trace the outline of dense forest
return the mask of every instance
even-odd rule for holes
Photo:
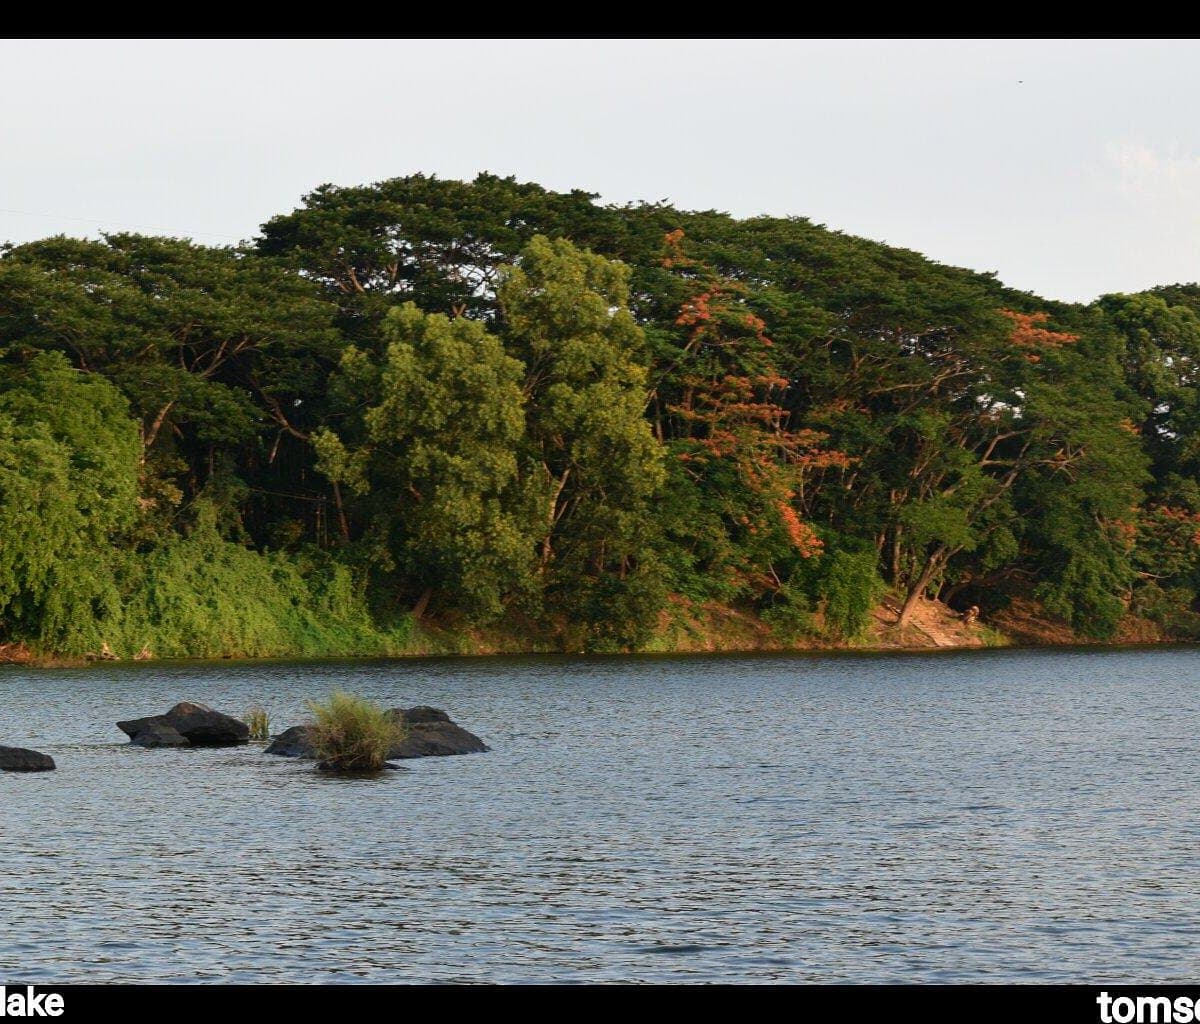
[[[546,650],[644,649],[679,608],[719,604],[754,615],[784,642],[855,642],[887,594],[900,627],[924,596],[993,614],[1017,599],[1032,601],[1084,638],[1107,639],[1129,615],[1155,622],[1168,637],[1200,637],[1200,380],[1200,287],[1190,283],[1070,305],[1007,289],[997,280],[794,218],[740,218],[655,204],[605,206],[584,191],[562,193],[485,174],[468,184],[416,175],[362,187],[320,187],[237,249],[126,233],[7,246],[0,255],[0,644],[71,655],[180,656],[389,653],[410,649],[421,630],[494,629]]]

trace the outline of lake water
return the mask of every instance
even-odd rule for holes
[[[1136,650],[981,651],[916,655],[546,658],[296,663],[188,663],[50,670],[0,669],[0,742],[52,753],[59,771],[42,775],[0,774],[0,983],[243,981],[847,981],[851,982],[1064,981],[1194,982],[1200,911],[1200,664],[1195,648]],[[494,747],[488,754],[405,762],[404,769],[357,780],[324,776],[307,763],[263,755],[261,746],[177,751],[130,748],[113,723],[193,699],[236,714],[262,702],[281,728],[304,720],[304,700],[342,687],[389,705],[436,704]]]

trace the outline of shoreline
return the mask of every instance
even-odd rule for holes
[[[875,654],[993,649],[1096,649],[1186,645],[1197,641],[1167,634],[1149,621],[1128,616],[1113,637],[1103,640],[1079,635],[1066,624],[1047,615],[1035,602],[1018,600],[992,618],[968,620],[936,599],[919,602],[903,630],[897,624],[898,607],[887,599],[874,608],[869,629],[856,641],[822,636],[818,619],[813,632],[790,639],[779,635],[760,617],[744,610],[716,604],[696,605],[676,600],[670,610],[663,612],[649,641],[637,649],[594,651],[567,648],[561,638],[510,623],[488,629],[429,622],[418,625],[403,644],[361,650],[248,652],[235,650],[155,657],[149,644],[133,656],[118,657],[105,645],[100,654],[68,654],[39,652],[24,643],[0,644],[0,666],[77,669],[102,665],[159,664],[201,661],[294,661],[389,660],[533,656],[596,657],[675,656],[714,654]]]
[[[539,658],[568,660],[657,659],[749,656],[921,656],[939,653],[1061,651],[1097,652],[1103,649],[1118,651],[1197,647],[1200,641],[1177,638],[1097,641],[1082,638],[1069,642],[1015,642],[988,645],[972,644],[951,645],[937,644],[815,644],[741,647],[735,646],[603,652],[567,651],[524,647],[483,649],[471,651],[426,650],[392,653],[334,654],[224,655],[216,657],[169,657],[149,659],[92,659],[80,657],[35,656],[23,661],[11,660],[0,661],[0,678],[6,669],[66,670],[168,666],[189,664],[387,662],[468,660],[501,658],[522,659]]]

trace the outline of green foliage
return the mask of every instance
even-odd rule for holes
[[[822,570],[819,592],[824,601],[824,618],[826,631],[846,641],[860,640],[869,629],[875,607],[886,591],[886,586],[878,574],[878,559],[873,549],[865,548],[853,551],[840,549],[827,556]]]
[[[378,629],[348,569],[318,552],[295,558],[254,551],[220,536],[209,516],[189,535],[129,559],[118,582],[125,597],[119,609],[96,619],[67,650],[96,650],[105,640],[118,655],[130,656],[147,644],[157,657],[368,655],[391,653],[399,646],[396,639]]]
[[[277,498],[296,493],[311,460],[304,438],[325,416],[324,383],[343,345],[335,324],[337,308],[308,280],[273,263],[233,249],[206,247],[175,239],[116,233],[95,241],[57,237],[6,249],[0,259],[0,344],[22,353],[38,350],[60,351],[79,369],[107,377],[125,397],[142,435],[145,534],[163,537],[171,532],[180,501],[194,496],[211,482],[214,472],[253,478]],[[290,510],[288,504],[243,501],[236,512],[253,515],[264,532]]]
[[[59,353],[41,353],[22,363],[0,363],[0,636],[31,642],[40,647],[70,650],[73,637],[92,627],[95,618],[119,610],[119,596],[113,581],[113,565],[120,559],[116,547],[137,516],[138,435],[123,399],[105,379],[73,370]]]
[[[1085,636],[1110,637],[1130,610],[1176,635],[1194,635],[1200,581],[1200,285],[1175,285],[1074,307],[1006,289],[995,280],[797,219],[680,211],[665,204],[602,206],[593,197],[485,174],[468,183],[415,175],[352,188],[321,186],[294,211],[269,220],[253,248],[227,249],[126,233],[89,241],[59,237],[0,250],[0,642],[22,641],[44,650],[173,656],[384,653],[432,643],[451,646],[479,627],[531,629],[569,649],[614,650],[651,645],[670,595],[760,610],[777,635],[800,639],[821,615],[827,635],[852,642],[865,634],[884,579],[913,603],[921,594],[976,595],[992,606],[1033,594]]]
[[[813,604],[810,596],[796,587],[785,585],[774,596],[773,602],[762,612],[763,621],[769,625],[775,635],[785,642],[793,642],[816,633]]]
[[[1096,639],[1106,639],[1112,636],[1125,611],[1125,606],[1119,595],[1127,577],[1121,565],[1115,562],[1108,551],[1092,556],[1082,550],[1074,553],[1061,571],[1035,589],[1035,593],[1049,611],[1060,616],[1083,636]]]
[[[567,243],[535,237],[522,252],[519,264],[506,274],[499,296],[504,315],[506,348],[524,363],[528,399],[523,456],[541,493],[541,563],[549,607],[580,623],[585,633],[606,643],[635,643],[644,636],[665,597],[655,552],[654,504],[665,480],[662,449],[645,418],[648,372],[643,334],[628,309],[628,269]]]
[[[482,173],[473,183],[443,180],[419,174],[361,187],[322,186],[303,198],[303,205],[294,212],[273,218],[263,226],[259,251],[308,274],[342,299],[347,309],[346,328],[355,335],[370,338],[370,326],[393,304],[413,301],[428,312],[450,313],[457,308],[483,319],[495,314],[495,287],[500,270],[511,262],[536,233],[554,238],[568,236],[594,246],[622,228],[616,215],[594,204],[594,196],[584,192],[554,193],[534,184]]]
[[[351,450],[331,431],[318,432],[314,440],[320,470],[360,494],[374,493],[370,505],[374,529],[385,539],[387,568],[396,567],[417,589],[433,588],[445,600],[479,621],[500,616],[506,596],[530,590],[539,525],[529,517],[527,486],[521,477],[518,455],[525,428],[522,363],[506,355],[500,341],[477,322],[423,314],[411,303],[390,310],[382,329],[390,343],[378,371],[377,400],[350,429],[362,443]],[[343,359],[346,377],[363,376],[361,354],[352,348]]]
[[[975,628],[984,646],[990,648],[996,648],[1010,646],[1012,642],[1005,634],[985,624],[977,624]]]
[[[1137,614],[1159,625],[1172,637],[1190,640],[1200,640],[1200,614],[1194,609],[1195,591],[1189,587],[1163,587],[1154,581],[1148,581],[1138,589],[1132,609]]]
[[[308,705],[314,717],[310,738],[316,754],[323,766],[342,771],[369,772],[382,769],[392,748],[403,739],[405,726],[371,701],[336,690],[325,704],[310,701]]]
[[[658,617],[666,602],[667,592],[660,573],[652,562],[643,562],[622,577],[618,574],[580,576],[559,583],[556,594],[559,602],[570,614],[563,629],[565,647],[569,650],[600,652],[616,652],[644,647],[658,627]]]

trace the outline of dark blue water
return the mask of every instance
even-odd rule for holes
[[[1200,918],[1200,659],[1194,649],[1126,651],[1001,651],[909,656],[503,659],[346,663],[197,663],[54,671],[0,670],[0,742],[51,752],[60,769],[48,775],[0,774],[0,982],[134,981],[1020,981],[1193,982]],[[421,760],[371,779],[325,778],[309,764],[262,755],[260,747],[178,751],[129,748],[113,723],[191,698],[237,714],[262,702],[281,727],[303,721],[303,702],[337,686],[391,705],[438,704],[494,747],[492,754]]]

